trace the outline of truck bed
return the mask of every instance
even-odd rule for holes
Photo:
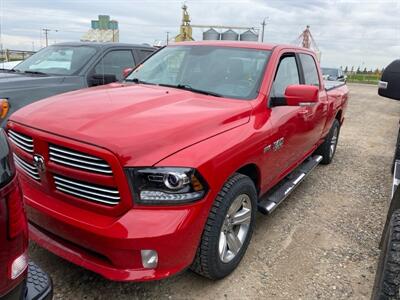
[[[326,91],[329,91],[334,89],[345,85],[346,83],[342,81],[334,81],[324,80],[325,87]]]

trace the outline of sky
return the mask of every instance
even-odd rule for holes
[[[322,54],[321,61],[322,66],[363,68],[374,69],[383,67],[400,56],[400,0],[393,1],[383,0],[372,1],[348,0],[240,0],[186,0],[192,24],[211,24],[237,26],[260,27],[260,23],[266,18],[266,25],[264,42],[275,43],[295,44],[298,36],[309,25],[315,41]],[[181,7],[184,1],[120,0],[89,0],[85,1],[71,0],[0,0],[1,45],[5,48],[19,50],[37,50],[45,45],[44,36],[41,29],[46,28],[53,29],[49,33],[49,43],[68,41],[77,41],[90,27],[90,21],[100,14],[107,14],[119,22],[121,42],[153,44],[156,40],[165,40],[167,31],[172,37],[178,33],[181,20]],[[194,29],[194,39],[201,39],[203,29]]]

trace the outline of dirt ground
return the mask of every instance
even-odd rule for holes
[[[143,283],[117,283],[108,281],[93,273],[71,264],[32,244],[30,256],[53,277],[55,299],[244,299],[369,299],[379,252],[378,244],[388,204],[391,184],[390,168],[400,114],[400,104],[377,96],[376,86],[350,84],[351,97],[344,125],[342,129],[335,159],[331,165],[318,167],[285,202],[270,216],[257,216],[256,230],[248,250],[238,269],[228,278],[215,282],[200,277],[189,271],[164,281]]]

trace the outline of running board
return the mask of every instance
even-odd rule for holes
[[[262,213],[267,215],[271,213],[279,204],[283,202],[298,185],[305,179],[322,160],[322,156],[316,155],[307,159],[298,167],[288,175],[279,183],[262,197],[258,203],[258,210]],[[400,170],[400,164],[399,167]]]
[[[394,174],[393,178],[392,193],[392,197],[391,197],[392,199],[394,194],[396,190],[396,189],[400,183],[400,160],[396,160],[395,163]]]

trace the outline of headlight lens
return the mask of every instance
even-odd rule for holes
[[[206,184],[204,180],[196,170],[191,168],[167,168],[169,167],[155,168],[152,167],[148,168],[128,168],[127,171],[128,177],[135,195],[135,201],[146,204],[175,204],[192,202],[203,198],[207,190]]]

